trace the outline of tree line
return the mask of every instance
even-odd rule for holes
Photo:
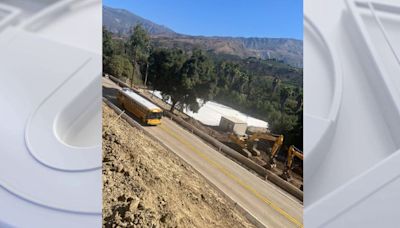
[[[164,99],[172,101],[171,111],[177,108],[186,109],[197,112],[203,103],[212,100],[264,120],[268,122],[272,132],[285,135],[286,143],[302,148],[302,130],[303,120],[302,111],[303,103],[302,80],[302,69],[291,67],[279,61],[250,58],[244,59],[220,55],[197,49],[186,51],[176,48],[162,48],[152,45],[151,38],[142,26],[138,25],[133,28],[132,34],[127,40],[115,36],[103,27],[103,66],[104,72],[111,74],[134,85],[142,85],[160,91]]]

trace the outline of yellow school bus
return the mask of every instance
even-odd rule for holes
[[[124,88],[118,91],[117,99],[120,105],[127,111],[133,114],[137,117],[144,123],[148,125],[157,125],[161,124],[162,113],[162,109],[157,106],[143,97],[128,88]]]

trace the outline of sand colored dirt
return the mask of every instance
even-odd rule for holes
[[[104,103],[103,105],[103,227],[254,227],[238,209],[191,167],[178,157],[147,136],[139,130],[130,126],[127,122],[121,119],[117,119],[118,115]]]

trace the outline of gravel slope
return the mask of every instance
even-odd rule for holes
[[[116,113],[104,104],[103,111],[103,227],[254,227],[240,212],[202,177],[176,155],[170,152],[135,128],[131,127],[125,120],[118,119]]]

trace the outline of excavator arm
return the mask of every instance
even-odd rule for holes
[[[246,135],[240,136],[233,133],[229,135],[229,137],[231,141],[239,146],[244,150],[249,150],[253,155],[256,154],[256,151],[253,151],[256,146],[257,142],[261,139],[269,141],[274,143],[271,149],[271,153],[269,157],[269,163],[267,168],[271,168],[276,166],[275,161],[275,159],[282,145],[283,145],[284,137],[283,135],[278,135],[270,133],[255,133],[250,135]]]
[[[275,159],[276,158],[280,148],[283,145],[284,137],[283,135],[278,135],[270,133],[255,133],[249,137],[249,141],[258,141],[261,139],[263,139],[269,141],[274,142],[274,143],[271,149],[271,155],[270,153],[268,164],[266,168],[272,168],[276,166]]]
[[[273,136],[275,140],[274,139],[274,143],[272,147],[271,152],[269,159],[269,164],[270,168],[274,167],[276,166],[275,162],[275,158],[276,158],[279,151],[279,150],[283,144],[284,137],[282,136],[284,135],[280,135],[278,136]]]
[[[294,158],[296,157],[300,159],[301,160],[303,160],[303,152],[295,147],[296,146],[291,145],[288,150],[286,165],[282,175],[280,176],[284,179],[287,180],[291,178],[291,170]]]
[[[240,147],[240,148],[245,149],[247,148],[247,144],[248,140],[247,136],[243,136],[237,135],[233,133],[232,132],[229,136],[229,139],[234,143]]]

